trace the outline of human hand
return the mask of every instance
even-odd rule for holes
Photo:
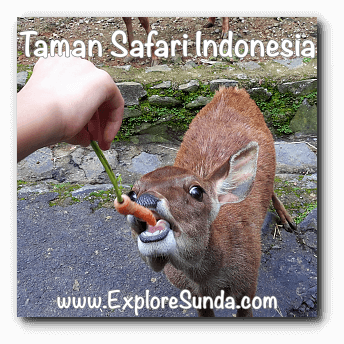
[[[90,144],[90,140],[97,140],[101,149],[106,150],[110,148],[111,143],[119,129],[122,121],[124,106],[124,101],[119,90],[108,73],[95,67],[91,62],[80,58],[72,57],[56,57],[41,58],[35,65],[32,76],[23,89],[17,95],[17,130],[18,156],[19,160],[39,148],[58,142],[67,142],[86,146]]]

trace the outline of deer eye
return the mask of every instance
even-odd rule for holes
[[[130,191],[128,194],[128,196],[132,201],[136,202],[137,200],[137,195],[134,191]]]
[[[204,190],[199,186],[192,186],[189,191],[189,194],[195,199],[200,202],[203,200],[203,196]]]

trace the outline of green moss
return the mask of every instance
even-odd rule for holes
[[[292,130],[289,128],[290,122],[294,117],[298,109],[302,104],[305,97],[310,105],[317,105],[317,91],[313,92],[310,94],[303,96],[295,95],[291,93],[280,93],[276,86],[271,86],[271,84],[261,86],[264,87],[272,94],[271,98],[267,101],[256,100],[257,105],[262,112],[269,127],[272,132],[278,135],[285,134],[291,134]]]
[[[137,133],[144,123],[155,124],[162,122],[162,121],[168,125],[170,130],[182,134],[187,130],[190,123],[199,111],[199,109],[186,109],[185,105],[196,99],[200,96],[208,97],[212,97],[215,93],[210,91],[209,85],[200,84],[196,92],[184,92],[172,86],[172,87],[165,89],[154,89],[150,88],[155,84],[148,84],[144,86],[147,93],[147,98],[153,95],[165,96],[172,97],[180,101],[182,105],[174,107],[164,107],[150,104],[147,99],[141,101],[139,105],[127,107],[130,108],[140,110],[142,114],[141,116],[128,118],[124,119],[121,128],[116,137],[115,140],[127,140]]]
[[[277,183],[281,183],[282,181],[282,179],[276,176],[275,177],[274,181],[277,185]]]
[[[26,181],[21,180],[17,180],[17,191],[19,191],[23,186],[28,184],[28,182]]]
[[[304,177],[302,175],[297,178],[298,182],[282,180],[281,178],[277,177],[275,179],[275,192],[284,205],[286,209],[294,219],[294,222],[297,224],[303,221],[306,216],[317,206],[317,201],[316,197],[317,193],[317,188],[307,189],[299,186],[303,185],[297,183],[301,182]],[[275,211],[271,203],[270,210]]]
[[[81,201],[77,198],[72,196],[72,191],[76,190],[82,187],[84,185],[78,184],[74,184],[67,182],[68,183],[51,184],[52,186],[52,191],[58,193],[58,197],[51,201],[49,203],[50,206],[60,205],[64,203],[68,198],[69,200],[68,204],[76,203]]]
[[[295,223],[298,224],[302,222],[311,211],[317,207],[317,201],[316,201],[309,203],[306,207],[306,208],[303,213],[302,213],[294,219]]]
[[[93,211],[103,207],[113,207],[113,202],[116,197],[114,189],[109,189],[111,190],[101,190],[93,192],[92,192],[84,199],[92,203],[98,201],[98,202],[97,206],[93,208]]]
[[[187,129],[193,118],[196,116],[200,109],[188,109],[184,106],[201,96],[206,97],[213,97],[214,93],[210,91],[209,84],[200,83],[196,92],[183,92],[173,85],[169,88],[165,89],[155,89],[151,87],[162,82],[160,81],[153,84],[146,84],[144,87],[147,93],[147,98],[141,101],[139,105],[130,107],[141,111],[141,116],[124,119],[123,124],[115,140],[127,140],[137,133],[139,128],[145,123],[153,124],[161,122],[163,118],[168,118],[167,123],[172,131],[176,131],[182,135]],[[276,135],[291,134],[292,132],[289,127],[290,123],[298,109],[301,105],[303,100],[307,98],[309,105],[317,105],[317,91],[305,96],[298,96],[291,93],[287,93],[281,94],[278,90],[277,86],[272,84],[270,80],[266,80],[260,87],[266,88],[272,95],[268,101],[256,100],[258,106],[264,115],[266,121],[271,131]],[[182,105],[173,107],[163,107],[149,104],[147,99],[153,95],[172,97],[180,101]]]

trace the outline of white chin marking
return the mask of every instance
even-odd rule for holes
[[[138,248],[140,252],[143,256],[150,257],[167,256],[174,252],[176,248],[176,242],[174,237],[173,232],[170,228],[166,228],[168,229],[164,229],[169,232],[168,233],[165,237],[164,239],[158,241],[146,242],[141,241],[140,236],[138,236]]]

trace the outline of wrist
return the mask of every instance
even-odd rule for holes
[[[57,102],[43,92],[31,91],[30,87],[24,87],[17,95],[17,143],[18,161],[38,149],[54,143],[59,142],[62,136],[60,133],[62,132],[61,128],[60,119],[58,115],[58,107]]]

